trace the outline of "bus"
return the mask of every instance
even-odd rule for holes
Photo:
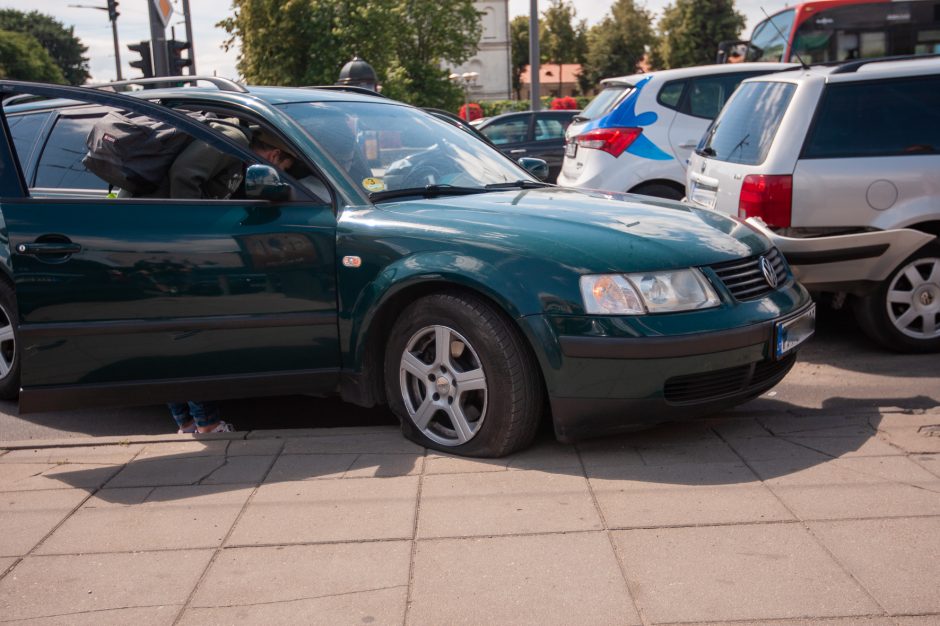
[[[807,64],[837,62],[859,58],[940,53],[940,0],[885,1],[881,0],[819,0],[798,3],[779,11],[756,25],[749,41],[726,41],[719,45],[718,62],[753,61],[801,61]]]

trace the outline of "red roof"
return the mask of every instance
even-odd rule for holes
[[[540,83],[553,83],[557,84],[559,80],[558,76],[559,68],[557,64],[544,63],[540,65],[539,77]],[[561,83],[577,83],[577,77],[581,71],[581,64],[561,64]],[[522,72],[520,80],[521,84],[530,84],[530,77],[529,66],[525,66]]]

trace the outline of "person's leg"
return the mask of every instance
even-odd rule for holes
[[[174,420],[178,427],[178,434],[191,433],[195,431],[196,425],[190,413],[189,407],[188,403],[182,402],[168,403],[168,407]]]
[[[216,403],[212,402],[189,401],[189,410],[195,422],[197,433],[201,433],[227,431],[235,430],[229,426],[232,426],[221,421],[219,409]],[[225,427],[220,429],[220,425]]]

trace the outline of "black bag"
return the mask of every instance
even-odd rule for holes
[[[87,153],[82,162],[85,167],[113,187],[117,187],[134,195],[148,193],[155,190],[166,177],[170,166],[178,155],[192,140],[191,135],[171,125],[142,115],[112,111],[96,122],[86,139]],[[207,121],[206,114],[193,113],[189,115],[200,121]]]

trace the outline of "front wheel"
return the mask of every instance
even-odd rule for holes
[[[529,445],[535,435],[542,407],[541,385],[535,364],[519,331],[483,300],[469,295],[436,294],[416,301],[404,310],[393,327],[385,358],[386,392],[390,406],[400,419],[406,436],[424,446],[466,456],[500,457]]]
[[[940,351],[940,245],[931,242],[906,260],[872,293],[857,301],[856,316],[863,330],[871,337],[886,347],[897,351],[922,353]]]
[[[18,397],[20,382],[20,361],[17,336],[18,320],[18,313],[14,290],[4,282],[0,281],[0,399],[7,400],[14,400]]]

